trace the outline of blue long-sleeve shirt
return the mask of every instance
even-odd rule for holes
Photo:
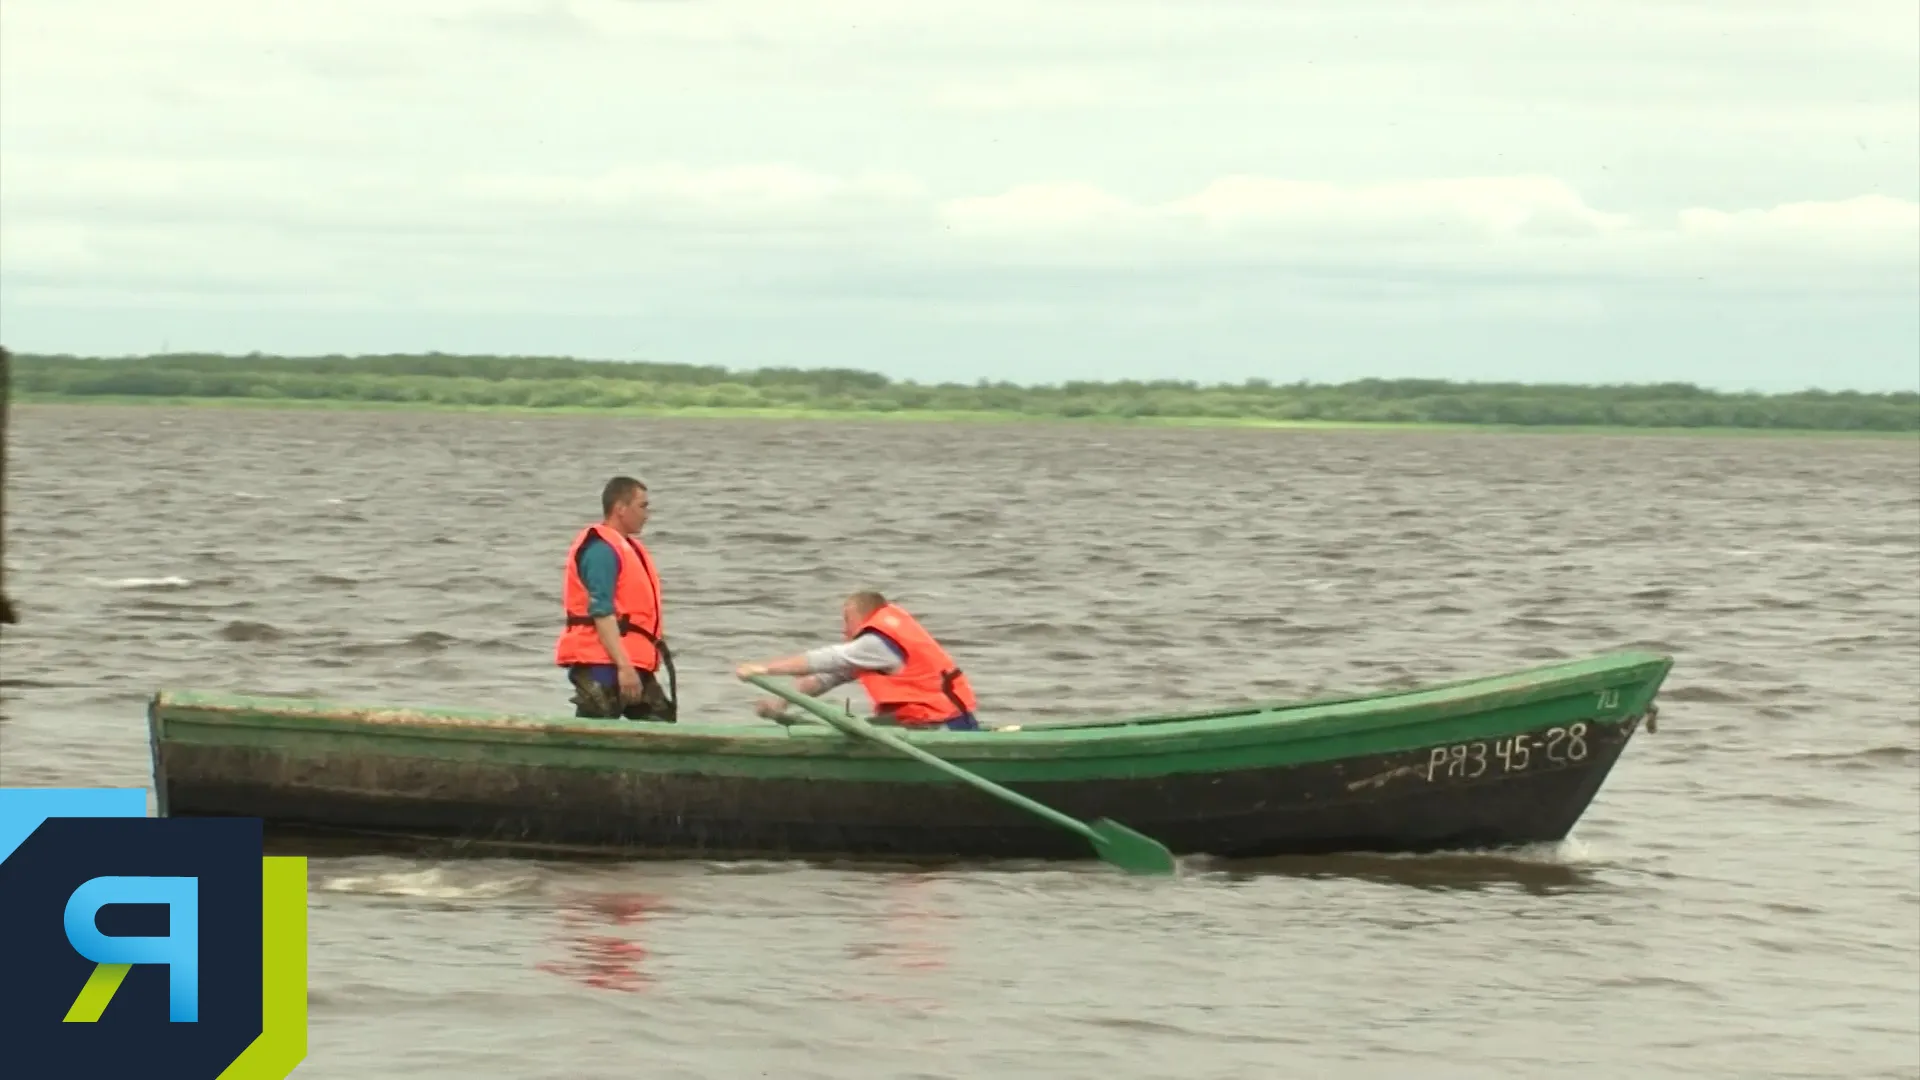
[[[592,618],[613,615],[615,589],[620,563],[618,553],[597,534],[589,537],[581,546],[576,556],[577,569],[589,595],[588,615]]]

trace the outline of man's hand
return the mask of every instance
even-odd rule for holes
[[[765,676],[770,673],[766,665],[757,663],[745,663],[736,668],[736,675],[743,679],[754,676]]]
[[[784,711],[786,704],[784,700],[777,698],[765,698],[756,703],[756,711],[759,716],[771,719]]]
[[[617,670],[617,684],[622,701],[628,703],[638,702],[641,698],[641,686],[637,671],[631,664],[621,664]]]

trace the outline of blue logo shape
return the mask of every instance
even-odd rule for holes
[[[0,788],[0,1015],[7,1017],[0,1072],[8,1076],[109,1076],[136,1074],[150,1079],[281,1080],[306,1054],[306,887],[304,858],[263,858],[263,821],[250,817],[149,818],[144,789],[36,789]]]
[[[0,788],[0,863],[4,863],[42,822],[52,817],[144,817],[146,813],[146,792],[142,789]]]
[[[198,878],[175,876],[100,876],[84,882],[70,894],[64,909],[64,926],[68,941],[81,956],[104,966],[146,964],[164,965],[169,970],[169,1021],[198,1022],[198,979],[199,933]],[[164,904],[168,910],[168,933],[163,936],[105,936],[95,924],[99,909],[111,904]]]

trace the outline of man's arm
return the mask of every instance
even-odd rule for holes
[[[795,689],[804,694],[817,697],[846,683],[852,681],[851,676],[834,673],[817,673],[803,677],[795,681]]]
[[[852,641],[818,648],[802,654],[811,673],[796,685],[802,693],[817,696],[854,679],[862,671],[876,671],[888,673],[898,670],[904,658],[887,640],[876,634],[861,634]]]
[[[762,664],[741,665],[740,674],[781,675],[808,675],[795,687],[803,693],[817,695],[853,679],[862,671],[892,672],[898,670],[904,658],[887,640],[876,634],[861,634],[851,641],[824,646]]]

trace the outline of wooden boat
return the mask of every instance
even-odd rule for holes
[[[826,726],[657,724],[455,711],[352,707],[324,702],[163,690],[148,706],[155,788],[162,816],[241,815],[262,817],[274,837],[326,834],[459,843],[505,854],[573,852],[656,858],[826,858],[895,861],[1088,858],[1085,840],[916,760]],[[1482,678],[1342,698],[1012,730],[911,733],[910,744],[1071,816],[1113,819],[1181,854],[1229,858],[1350,851],[1408,852],[1504,847],[1567,837],[1643,720],[1652,729],[1656,697],[1673,661],[1657,653],[1621,652]]]

